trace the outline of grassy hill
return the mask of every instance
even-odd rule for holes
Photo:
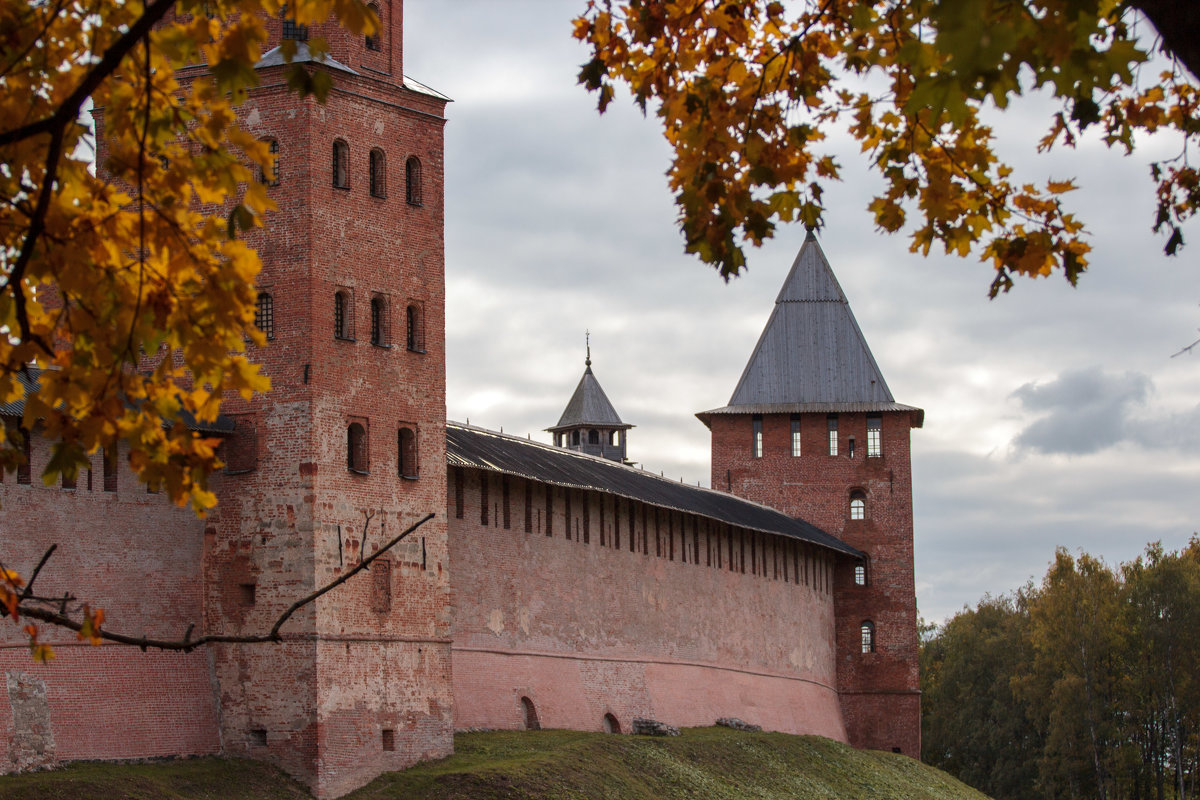
[[[474,733],[456,736],[456,756],[384,776],[349,796],[350,800],[686,800],[986,800],[985,796],[939,771],[902,756],[872,751],[859,751],[823,738],[769,733],[744,733],[722,728],[686,729],[682,736],[666,739],[559,731]],[[0,798],[18,800],[160,800],[301,800],[308,797],[303,788],[263,764],[236,760],[200,759],[142,765],[80,764],[52,772],[0,778]]]

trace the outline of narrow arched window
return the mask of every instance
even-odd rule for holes
[[[387,307],[385,299],[381,296],[374,296],[371,301],[371,342],[375,345],[384,347],[387,343]]]
[[[381,51],[381,40],[380,36],[382,28],[382,16],[378,5],[371,3],[368,7],[371,12],[380,20],[380,28],[375,31],[375,33],[365,36],[365,46],[367,50],[376,51]]]
[[[851,493],[850,498],[849,511],[850,519],[855,520],[861,520],[865,518],[865,503],[866,497],[865,493],[860,490],[856,490]]]
[[[289,11],[288,7],[285,3],[281,8],[282,20],[282,38],[285,40],[308,41],[308,26],[297,23],[294,16],[289,16]]]
[[[398,471],[400,476],[407,479],[416,479],[418,475],[417,442],[414,430],[407,427],[401,427],[398,433]]]
[[[594,429],[589,430],[588,437],[588,443],[592,445],[597,445],[600,443],[599,432]]]
[[[408,203],[412,205],[422,205],[422,185],[421,162],[417,157],[412,156],[407,159],[405,167],[406,187],[406,198]]]
[[[868,620],[862,622],[860,627],[861,637],[861,653],[872,653],[876,651],[875,632],[875,628],[874,623]]]
[[[362,423],[354,422],[347,427],[347,466],[350,471],[362,474],[367,474],[368,459],[367,454],[367,440],[366,431]]]
[[[409,351],[424,352],[424,333],[422,313],[419,304],[414,303],[407,306],[406,313],[406,346]]]
[[[349,340],[353,338],[353,332],[351,306],[348,293],[344,291],[337,291],[334,298],[334,326],[336,338]]]
[[[335,188],[349,188],[349,146],[344,140],[334,140],[332,152],[332,183]]]
[[[855,520],[861,520],[865,518],[865,497],[859,492],[854,492],[851,497],[849,507],[850,519]]]
[[[267,140],[270,156],[266,167],[260,167],[259,178],[260,182],[268,186],[278,186],[280,183],[280,146],[278,140],[272,139]]]
[[[266,292],[260,292],[257,296],[255,312],[255,326],[271,341],[274,337],[274,322],[273,299],[272,295]]]
[[[854,568],[854,579],[855,585],[861,586],[865,586],[867,581],[867,572],[865,564],[857,564]]]
[[[370,151],[369,158],[370,182],[370,195],[379,198],[386,198],[386,183],[385,156],[381,149],[375,148]]]

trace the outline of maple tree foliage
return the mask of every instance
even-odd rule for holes
[[[285,13],[299,24],[319,24],[333,14],[354,33],[372,33],[379,22],[363,0],[290,0],[285,6],[277,0],[0,0],[0,327],[0,403],[25,402],[20,429],[0,425],[0,468],[10,470],[23,461],[23,437],[42,434],[54,443],[43,477],[48,485],[87,467],[89,455],[123,441],[140,480],[201,513],[216,503],[206,478],[219,465],[215,439],[197,433],[186,422],[215,420],[224,392],[246,396],[269,389],[269,382],[244,355],[246,342],[266,343],[253,323],[259,256],[238,237],[274,207],[257,175],[273,168],[267,145],[239,127],[236,108],[257,80],[254,68],[267,38],[265,16]],[[17,620],[34,597],[20,575],[0,563],[0,607]],[[107,156],[94,168],[95,137],[82,114],[89,99],[104,111]],[[289,85],[320,96],[328,89],[328,75],[290,64]],[[79,637],[96,641],[104,612],[83,607]],[[175,75],[179,67],[207,63],[206,73],[182,86]],[[27,630],[35,656],[49,656],[33,625]],[[316,56],[328,49],[325,41],[316,37],[307,44]],[[297,43],[288,41],[283,52],[290,61]]]
[[[614,98],[615,85],[624,84],[643,111],[654,108],[675,154],[667,176],[675,197],[686,248],[729,278],[745,267],[744,244],[760,245],[780,222],[799,220],[811,228],[822,225],[824,187],[840,176],[841,166],[823,147],[832,131],[848,130],[883,183],[868,208],[877,226],[888,233],[907,231],[913,251],[926,254],[936,245],[958,256],[974,255],[995,269],[990,295],[1011,289],[1015,276],[1045,276],[1060,271],[1073,285],[1088,263],[1084,227],[1063,201],[1076,185],[1068,179],[1023,183],[997,154],[994,130],[984,121],[985,113],[1031,93],[1052,97],[1056,105],[1038,149],[1073,146],[1084,132],[1094,128],[1107,146],[1129,154],[1141,134],[1172,130],[1180,142],[1179,156],[1150,166],[1158,195],[1152,223],[1173,255],[1182,243],[1181,225],[1200,208],[1200,175],[1186,156],[1200,134],[1195,75],[1200,66],[1200,13],[1193,4],[1151,0],[820,0],[786,3],[769,0],[592,0],[575,22],[575,36],[591,45],[592,57],[581,69],[579,82],[598,94],[601,112]],[[1165,71],[1147,64],[1156,46],[1169,56]]]

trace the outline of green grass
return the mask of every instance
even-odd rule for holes
[[[822,738],[771,733],[744,733],[722,728],[685,729],[681,737],[653,738],[562,731],[473,733],[455,736],[455,756],[383,776],[346,798],[353,800],[691,800],[986,800],[985,796],[938,771],[899,755],[859,750]],[[82,764],[47,773],[0,778],[0,798],[119,800],[166,798],[173,800],[297,800],[308,797],[302,788],[266,765],[234,760],[198,759],[145,765]]]

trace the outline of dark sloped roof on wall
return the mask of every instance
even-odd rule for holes
[[[624,423],[609,400],[592,371],[589,356],[584,373],[556,426],[546,429],[552,431],[579,426],[592,425],[614,428],[630,428],[635,426]]]
[[[535,480],[553,485],[603,492],[661,507],[694,514],[736,526],[797,539],[856,557],[862,554],[835,537],[804,521],[792,518],[773,509],[728,494],[678,482],[606,459],[450,421],[447,426],[447,461],[449,466],[481,469]]]

